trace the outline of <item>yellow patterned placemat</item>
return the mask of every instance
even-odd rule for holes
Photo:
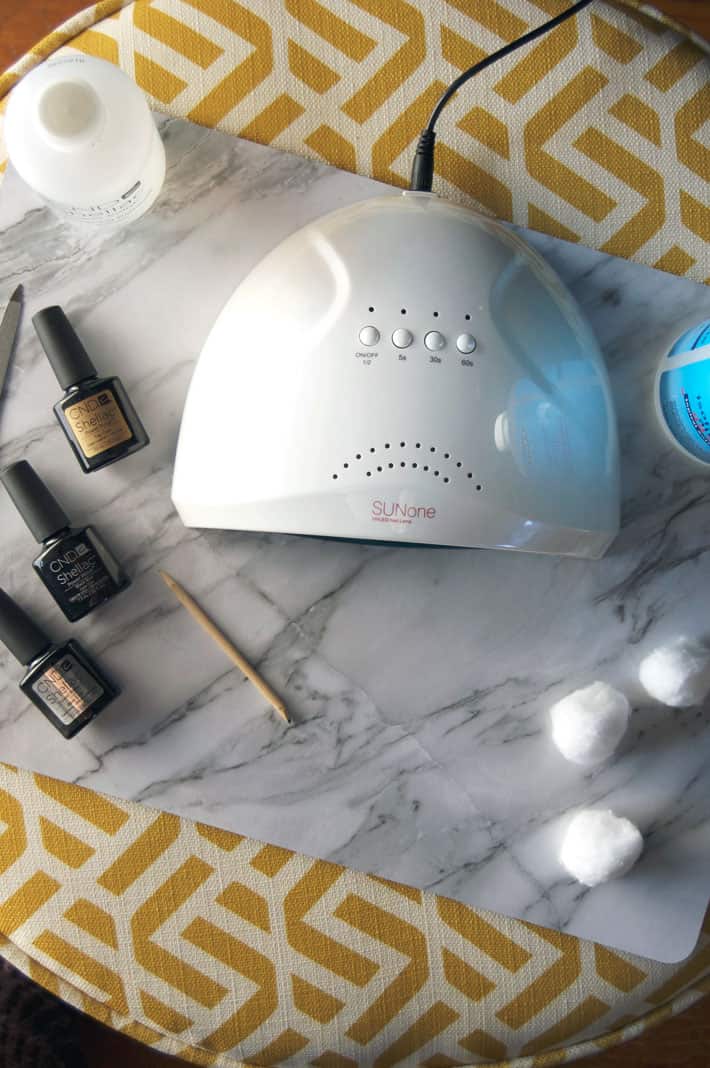
[[[526,50],[487,70],[458,94],[441,117],[435,187],[445,195],[520,224],[701,281],[710,282],[708,183],[710,156],[702,131],[710,116],[710,63],[704,43],[648,10],[600,0]],[[569,5],[565,0],[219,0],[103,0],[44,41],[0,80],[1,97],[25,71],[64,43],[117,63],[144,89],[156,109],[335,164],[398,185],[406,184],[415,141],[441,91],[462,69]]]
[[[56,780],[0,764],[0,948],[5,957],[66,1000],[132,1036],[197,1064],[313,1065],[317,1068],[354,1068],[358,1065],[439,1068],[483,1062],[527,1068],[558,1064],[629,1037],[698,999],[710,986],[710,922],[694,955],[682,965],[658,964],[295,853]]]

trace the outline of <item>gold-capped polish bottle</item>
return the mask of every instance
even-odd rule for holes
[[[35,329],[60,385],[65,391],[64,396],[54,406],[55,415],[82,469],[88,474],[113,463],[145,447],[150,440],[119,378],[98,376],[94,365],[64,312],[58,305],[40,310],[33,318]]]
[[[33,562],[34,570],[69,621],[77,621],[128,587],[130,579],[96,530],[90,526],[77,528],[70,526],[70,520],[59,503],[29,463],[23,460],[13,464],[3,471],[0,478],[19,512],[37,541],[45,546]]]
[[[28,668],[19,684],[22,691],[64,737],[71,738],[99,714],[120,692],[76,640],[55,644],[9,595],[0,588],[0,640],[20,663]]]

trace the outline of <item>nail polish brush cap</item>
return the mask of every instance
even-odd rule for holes
[[[28,664],[53,644],[47,636],[9,595],[0,588],[0,640],[23,666]]]
[[[65,389],[83,380],[96,375],[96,370],[83,345],[61,307],[52,306],[43,309],[33,316],[33,324],[49,361],[62,388]]]
[[[2,472],[0,478],[23,519],[38,542],[43,542],[54,534],[70,525],[69,518],[48,488],[37,474],[29,462],[22,460],[11,465]]]

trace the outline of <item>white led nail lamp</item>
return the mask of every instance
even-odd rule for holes
[[[285,240],[249,273],[222,311],[207,340],[192,379],[181,426],[173,484],[173,499],[185,525],[442,545],[512,549],[595,558],[602,555],[619,529],[619,478],[615,419],[606,372],[596,341],[570,294],[546,262],[520,238],[498,223],[427,193],[404,193],[369,200],[322,217]]]

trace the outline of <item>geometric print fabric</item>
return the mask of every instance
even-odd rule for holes
[[[600,0],[528,48],[481,73],[454,98],[442,114],[437,145],[435,188],[447,197],[516,223],[702,282],[710,281],[708,182],[710,175],[710,59],[703,41],[628,5]],[[28,68],[64,42],[118,64],[144,89],[156,109],[399,185],[406,185],[415,141],[441,91],[464,68],[569,5],[567,0],[386,0],[139,0],[127,5],[107,0],[48,39],[0,80],[0,98]]]
[[[0,765],[0,937],[3,955],[66,1000],[132,1036],[199,1065],[313,1065],[317,1068],[353,1068],[357,1065],[445,1068],[458,1064],[492,1063],[527,1068],[563,1063],[584,1052],[631,1036],[669,1012],[681,1010],[710,988],[710,922],[694,955],[681,965],[661,965],[289,851],[39,775]]]

